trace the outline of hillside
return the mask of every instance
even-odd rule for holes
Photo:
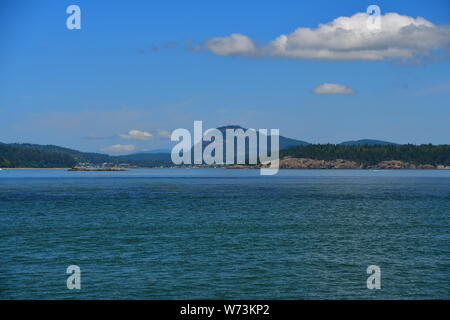
[[[342,142],[338,145],[356,146],[369,145],[398,145],[395,143],[386,141],[370,139],[363,139],[359,140],[354,140]]]
[[[12,168],[25,167],[39,167],[43,168],[66,167],[71,167],[77,163],[77,159],[67,149],[54,146],[45,146],[30,144],[8,144],[0,143],[0,167]]]
[[[307,159],[325,161],[321,164],[311,164],[311,166],[328,167],[333,166],[333,161],[341,159],[341,160],[354,162],[353,166],[364,168],[374,166],[387,161],[399,161],[415,165],[450,166],[450,145],[421,145],[371,144],[365,143],[360,145],[347,144],[309,144],[303,141],[280,137],[280,158]],[[124,164],[141,167],[173,166],[170,153],[140,153],[118,156],[113,156],[97,153],[87,153],[67,148],[52,145],[20,144],[16,143],[12,144],[0,143],[0,167],[7,168],[56,168],[71,167],[81,162],[86,162],[94,164],[101,164],[105,162],[116,164]],[[309,160],[289,160],[288,166],[298,166],[299,161],[305,166],[309,166]],[[394,166],[406,166],[401,164],[388,164]],[[283,150],[288,145],[296,145]],[[220,127],[221,131],[228,127]],[[204,141],[203,148],[208,144]]]
[[[130,165],[154,167],[155,166],[167,165],[167,160],[170,160],[170,155],[161,156],[161,154],[146,154],[146,159],[141,159],[137,154],[135,158],[132,156],[110,156],[105,154],[84,152],[62,147],[52,145],[22,144],[15,143],[9,144],[0,143],[0,167],[9,168],[60,168],[71,167],[81,162],[86,162],[94,164],[101,164],[105,162],[116,164],[126,163]]]
[[[414,145],[410,144],[404,145],[361,145],[357,146],[347,145],[323,144],[314,145],[299,146],[285,150],[280,152],[280,157],[305,158],[310,159],[330,161],[341,159],[355,162],[363,166],[371,166],[376,165],[384,161],[390,161],[394,160],[406,162],[418,165],[431,165],[435,166],[439,165],[450,166],[450,145]]]

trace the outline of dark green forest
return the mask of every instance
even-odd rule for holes
[[[280,157],[284,157],[289,156],[297,158],[308,158],[320,160],[328,160],[343,159],[357,162],[364,165],[374,165],[380,162],[390,160],[399,160],[419,165],[427,164],[436,165],[450,165],[450,145],[414,145],[410,144],[402,145],[346,145],[324,144],[312,144],[304,146],[298,146],[280,151]]]
[[[44,146],[28,144],[6,144],[0,143],[0,167],[7,168],[13,168],[22,167],[26,168],[31,167],[47,168],[64,167],[71,167],[76,164],[77,160],[71,155],[51,146]]]
[[[50,145],[22,144],[8,144],[0,143],[0,167],[7,168],[67,168],[72,167],[78,163],[83,162],[88,162],[94,164],[100,164],[106,162],[117,164],[126,164],[144,167],[153,167],[157,166],[170,165],[170,154],[164,156],[157,154],[149,154],[145,157],[141,158],[136,155],[136,159],[132,156],[112,156],[96,153],[87,153],[67,148]]]
[[[289,156],[299,158],[308,158],[320,160],[330,160],[341,159],[353,161],[369,166],[388,160],[399,160],[419,165],[429,164],[450,166],[450,145],[414,145],[410,144],[404,145],[346,145],[324,144],[301,145],[280,151],[280,157]],[[170,154],[137,154],[121,156],[112,156],[95,153],[86,153],[71,149],[50,145],[20,144],[8,144],[0,143],[0,167],[7,168],[64,168],[71,167],[81,162],[89,162],[95,164],[100,164],[106,162],[117,164],[127,164],[142,167],[171,166]]]

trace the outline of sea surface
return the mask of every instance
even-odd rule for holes
[[[260,176],[258,170],[196,169],[140,169],[121,172],[77,172],[33,169],[0,171],[0,299],[450,299],[450,170],[282,170],[276,176]],[[69,290],[66,285],[68,265],[78,265],[81,270],[81,290]],[[368,265],[378,265],[381,271],[381,289],[368,290],[367,285]]]

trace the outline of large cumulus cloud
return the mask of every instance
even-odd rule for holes
[[[380,28],[371,28],[368,24],[372,17],[366,13],[357,13],[350,17],[339,17],[328,23],[322,24],[315,28],[298,27],[293,33],[280,35],[275,39],[264,45],[256,45],[255,41],[245,35],[236,33],[223,37],[216,37],[206,40],[202,47],[218,55],[226,56],[231,55],[252,56],[256,57],[261,56],[279,57],[303,59],[352,60],[358,59],[363,60],[382,60],[388,58],[410,58],[416,56],[428,56],[433,54],[435,50],[448,50],[450,42],[450,27],[446,25],[436,25],[422,17],[412,17],[395,13],[389,13],[380,16]]]

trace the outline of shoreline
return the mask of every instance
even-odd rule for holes
[[[29,168],[0,168],[2,170],[25,170],[36,169],[49,170],[62,169],[66,169],[66,170],[70,168],[47,168],[35,167],[31,167]]]
[[[406,170],[426,170],[428,171],[433,170],[437,170],[441,171],[450,170],[450,168],[279,168],[279,170],[356,170],[379,171]],[[257,169],[262,169],[259,167],[222,167],[218,168],[210,167],[183,167],[142,167],[125,170],[74,170],[71,172],[94,172],[103,171],[116,172],[127,171],[137,169],[194,169],[232,169],[237,170],[248,169],[252,170]],[[48,168],[34,167],[32,168],[0,168],[0,170],[62,170],[68,170],[72,168]]]

